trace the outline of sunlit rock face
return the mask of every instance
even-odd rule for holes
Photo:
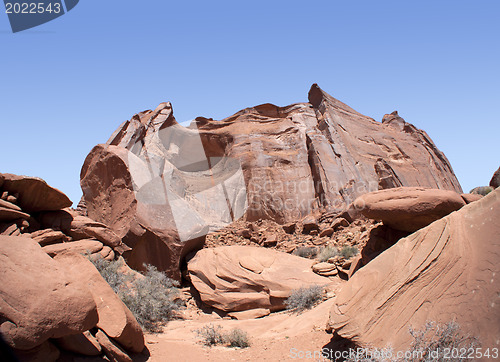
[[[407,328],[421,329],[428,320],[443,324],[453,321],[460,325],[462,333],[477,337],[482,346],[498,346],[498,336],[500,332],[500,277],[500,190],[497,189],[486,196],[463,207],[459,210],[400,240],[361,269],[344,285],[338,294],[330,313],[329,326],[341,337],[351,340],[361,347],[373,347],[384,348],[391,345],[396,351],[408,349],[413,339]]]
[[[401,186],[415,186],[462,191],[446,158],[424,132],[407,123],[395,113],[385,116],[382,124],[361,114],[322,91],[316,84],[309,91],[309,102],[282,107],[267,104],[245,109],[220,121],[198,117],[186,129],[174,119],[171,103],[162,103],[155,110],[138,113],[119,127],[105,144],[97,145],[86,158],[81,174],[81,183],[89,217],[111,226],[132,250],[127,257],[130,265],[140,269],[145,262],[155,265],[176,278],[180,278],[179,267],[185,255],[191,251],[202,247],[206,233],[242,217],[249,220],[270,219],[283,223],[297,220],[314,211],[341,211],[357,197],[370,191]]]

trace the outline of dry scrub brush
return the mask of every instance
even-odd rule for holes
[[[173,313],[181,307],[178,298],[178,282],[167,277],[165,273],[158,271],[153,265],[146,265],[146,272],[142,273],[142,277],[135,277],[122,271],[123,264],[119,260],[110,262],[103,259],[91,260],[105,280],[106,280],[128,308],[142,327],[149,332],[157,332],[161,331],[161,326],[173,317]]]

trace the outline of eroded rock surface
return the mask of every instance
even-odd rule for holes
[[[497,346],[500,332],[500,305],[498,301],[500,293],[500,264],[500,190],[496,190],[483,198],[470,204],[399,241],[357,272],[341,289],[330,312],[329,326],[340,335],[364,347],[385,347],[390,344],[398,351],[408,348],[412,338],[408,332],[409,325],[419,330],[428,320],[443,323],[454,321],[458,322],[463,332],[478,337],[483,346]]]

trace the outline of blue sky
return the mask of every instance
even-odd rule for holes
[[[199,116],[221,119],[243,108],[268,102],[280,105],[306,101],[310,85],[316,82],[326,91],[360,112],[380,121],[384,114],[397,110],[403,118],[426,131],[449,159],[465,191],[479,185],[486,185],[500,164],[498,154],[500,87],[500,1],[335,1],[154,1],[82,0],[71,12],[53,21],[28,31],[12,34],[3,6],[0,15],[1,72],[0,93],[0,122],[1,136],[0,171],[41,177],[66,193],[75,203],[80,199],[79,173],[85,157],[94,145],[105,142],[118,125],[139,111],[154,108],[162,101],[172,101],[177,121],[187,121]]]

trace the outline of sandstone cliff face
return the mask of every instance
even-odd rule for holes
[[[122,124],[105,144],[94,147],[82,166],[81,183],[89,217],[112,226],[115,232],[133,249],[128,260],[133,267],[140,268],[143,262],[150,262],[177,279],[180,260],[190,251],[202,246],[204,236],[208,230],[223,226],[241,217],[251,220],[272,219],[280,223],[296,220],[316,210],[340,211],[357,197],[369,191],[400,186],[417,186],[462,191],[446,158],[424,132],[407,123],[395,113],[385,116],[382,124],[360,114],[313,85],[309,93],[309,102],[282,107],[266,104],[246,109],[220,121],[198,117],[189,128],[182,127],[175,120],[170,103],[162,103],[156,110],[141,112]]]

